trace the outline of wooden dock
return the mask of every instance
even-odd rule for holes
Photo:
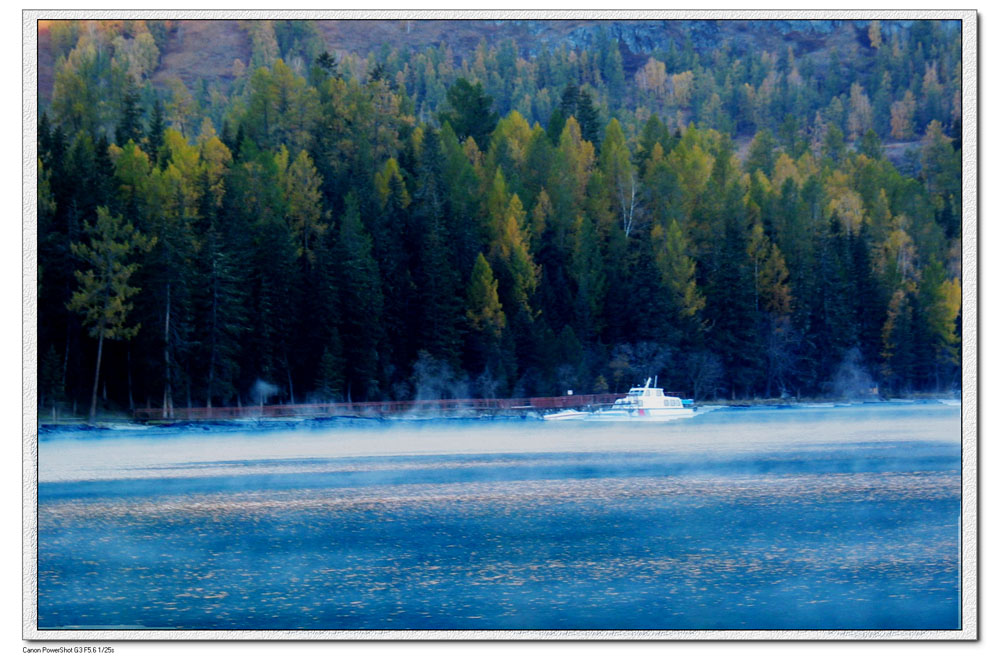
[[[195,420],[227,420],[234,419],[299,417],[304,418],[351,417],[381,418],[410,416],[417,417],[532,416],[560,410],[575,409],[585,410],[608,406],[626,394],[594,394],[547,397],[394,401],[354,402],[264,405],[235,407],[207,407],[175,408],[169,412],[160,407],[136,409],[133,414],[138,421]]]

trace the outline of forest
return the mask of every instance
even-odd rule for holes
[[[37,129],[38,389],[40,416],[65,417],[198,406],[548,395],[621,391],[649,376],[697,400],[899,396],[952,391],[960,386],[961,268],[961,33],[958,21],[858,22],[852,45],[808,53],[677,42],[649,53],[631,53],[603,27],[588,47],[562,43],[529,55],[512,40],[482,40],[472,53],[456,54],[444,43],[346,53],[330,46],[312,21],[241,22],[253,48],[248,61],[235,59],[226,77],[195,83],[155,76],[175,21],[124,21],[54,21],[48,27],[55,66],[51,97],[40,100]]]

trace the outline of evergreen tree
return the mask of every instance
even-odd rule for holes
[[[149,154],[157,159],[163,144],[164,135],[166,128],[163,105],[161,99],[157,96],[154,103],[152,113],[146,134],[146,142]]]
[[[883,377],[891,393],[904,394],[910,391],[917,369],[916,343],[917,325],[915,294],[911,285],[907,283],[904,287],[896,290],[891,297],[888,308],[886,322],[882,329],[883,345],[882,355],[884,360]]]
[[[573,325],[576,329],[576,336],[592,342],[603,330],[603,314],[605,297],[607,293],[607,283],[600,250],[600,245],[596,228],[587,216],[581,215],[574,224],[572,235],[572,250],[570,257],[569,269],[575,289],[573,300]]]
[[[705,334],[709,348],[720,356],[727,376],[731,397],[752,395],[759,373],[758,312],[754,304],[754,277],[748,249],[749,238],[746,226],[745,209],[742,202],[742,192],[732,160],[731,144],[724,142],[719,145],[714,161],[710,187],[720,191],[718,198],[712,201],[709,208],[710,217],[721,219],[716,247],[705,260],[704,291],[706,302],[704,313],[709,327]]]
[[[858,152],[874,160],[882,160],[884,153],[882,143],[877,134],[874,130],[870,129],[862,136]]]
[[[63,371],[61,362],[53,346],[49,345],[44,355],[40,357],[38,372],[39,404],[39,414],[43,408],[49,408],[51,412],[51,417],[54,422],[57,418],[57,410],[64,400],[65,394],[65,386],[63,380]]]
[[[659,270],[659,275],[667,291],[667,298],[670,306],[668,314],[683,331],[680,336],[683,344],[697,339],[700,313],[705,304],[705,300],[698,288],[696,280],[696,263],[688,254],[687,240],[676,220],[672,220],[666,229],[659,224],[654,227],[650,237],[655,262]]]
[[[480,393],[545,392],[610,385],[662,361],[663,374],[706,395],[836,394],[847,370],[877,376],[887,392],[951,388],[959,376],[961,199],[960,32],[938,23],[884,24],[857,49],[841,49],[822,67],[815,58],[774,57],[746,44],[703,53],[692,38],[652,55],[635,77],[625,79],[620,45],[601,28],[590,46],[563,46],[523,59],[512,41],[482,45],[464,60],[445,46],[329,56],[311,22],[250,25],[254,61],[215,83],[167,80],[166,105],[144,80],[164,44],[164,27],[156,23],[148,40],[138,24],[104,22],[52,30],[57,58],[50,106],[38,118],[38,220],[40,403],[75,405],[93,393],[89,370],[97,347],[109,405],[162,398],[168,416],[175,400],[239,405],[259,379],[277,387],[282,400],[302,400],[302,389],[321,398],[404,397],[430,373],[471,374]],[[67,309],[87,265],[70,247],[87,244],[98,207],[157,241],[127,283],[137,289],[126,326],[142,325],[129,343],[90,342],[82,316]],[[496,336],[470,326],[468,284],[482,254],[504,323]],[[911,139],[923,133],[922,143],[899,159],[881,145],[882,138]],[[732,144],[734,132],[754,135],[742,165]],[[662,356],[666,342],[682,349]]]
[[[139,317],[148,328],[158,328],[157,336],[147,336],[143,343],[143,360],[156,360],[149,366],[162,376],[162,396],[164,417],[172,416],[176,396],[184,394],[188,402],[191,398],[190,363],[193,335],[194,260],[197,250],[197,238],[194,224],[199,214],[200,172],[197,149],[191,145],[175,130],[167,129],[162,150],[166,162],[163,168],[154,167],[144,181],[141,220],[144,231],[158,238],[147,262],[148,268],[141,274],[141,287],[151,294],[150,301],[139,310]]]
[[[475,374],[491,369],[495,373],[500,369],[501,353],[501,340],[507,321],[498,294],[498,284],[488,263],[484,256],[480,253],[477,258],[466,289],[466,318],[469,326],[468,343],[468,360],[469,370]]]
[[[881,340],[881,330],[884,325],[887,301],[873,270],[868,225],[862,225],[860,233],[848,235],[850,255],[851,285],[854,313],[854,323],[856,328],[858,344],[864,363],[873,375],[877,373],[876,366],[880,362]]]
[[[121,117],[115,130],[115,140],[117,145],[124,145],[130,140],[138,143],[143,135],[141,123],[142,113],[139,103],[139,91],[132,76],[128,76],[122,99],[122,106]]]
[[[757,132],[752,141],[744,170],[751,174],[759,170],[763,172],[766,177],[772,177],[776,158],[775,150],[778,144],[768,129],[764,129]]]
[[[317,377],[315,383],[315,397],[321,402],[331,402],[339,400],[344,387],[343,378],[343,362],[338,358],[339,348],[339,339],[331,343],[334,346],[325,348],[321,357]]]
[[[917,297],[920,326],[916,350],[921,361],[921,370],[925,381],[920,386],[938,391],[944,387],[953,388],[959,376],[957,370],[960,364],[960,341],[956,331],[961,302],[960,284],[957,278],[948,279],[940,262],[933,260],[922,270]]]
[[[339,283],[341,319],[340,334],[344,355],[346,391],[346,400],[369,399],[377,396],[379,388],[379,354],[383,339],[383,298],[378,266],[372,254],[372,242],[362,223],[357,198],[351,194],[345,200],[345,210],[340,219],[339,236],[335,249],[335,257],[340,269]]]
[[[243,255],[249,254],[246,235],[226,212],[227,204],[225,173],[232,163],[229,151],[215,135],[203,134],[201,145],[202,160],[205,165],[201,178],[202,195],[199,215],[201,222],[201,243],[196,262],[197,280],[194,297],[198,320],[196,333],[197,361],[202,367],[203,390],[206,406],[211,407],[217,402],[226,406],[238,398],[239,390],[241,343],[248,329],[246,290],[248,276],[241,267]]]
[[[566,122],[566,117],[561,108],[556,107],[550,115],[546,130],[546,133],[553,145],[558,145],[563,130]]]
[[[84,230],[89,240],[85,243],[73,243],[71,247],[74,255],[90,268],[85,271],[77,271],[76,276],[79,286],[67,306],[70,310],[82,315],[92,337],[98,340],[97,354],[89,416],[91,422],[95,420],[103,350],[105,339],[131,339],[138,331],[140,326],[128,326],[128,316],[133,304],[130,299],[140,291],[128,283],[140,264],[129,260],[134,252],[149,251],[156,241],[141,234],[119,216],[112,216],[105,207],[98,207],[96,222],[92,225],[86,222]]]
[[[310,264],[315,262],[314,245],[327,229],[327,224],[322,221],[329,217],[329,212],[323,208],[321,192],[322,182],[312,160],[305,151],[300,151],[294,162],[282,168],[283,172],[289,225],[294,233],[297,245],[296,254]],[[284,158],[287,162],[287,151],[283,151]]]
[[[499,121],[499,114],[492,110],[493,98],[484,93],[481,83],[472,84],[464,78],[459,78],[448,90],[447,97],[449,109],[439,113],[439,121],[442,125],[448,123],[455,132],[459,140],[463,141],[466,137],[471,137],[480,148],[484,150],[488,143],[489,137]]]
[[[563,91],[559,108],[562,118],[574,117],[579,124],[582,138],[597,146],[600,136],[600,122],[597,110],[594,106],[593,99],[587,91],[571,84],[566,87]]]
[[[419,239],[411,217],[411,201],[397,163],[394,159],[390,159],[381,173],[376,175],[376,186],[380,199],[380,209],[376,216],[372,234],[373,244],[373,255],[378,264],[383,289],[384,311],[384,329],[389,345],[391,363],[395,365],[407,365],[415,359],[418,348],[411,324],[417,312],[416,301],[418,292],[413,280],[411,257],[409,247],[411,241]]]
[[[457,217],[448,208],[447,184],[444,180],[445,157],[441,150],[440,138],[436,132],[429,131],[425,137],[420,163],[418,185],[414,198],[411,262],[415,287],[413,317],[420,320],[416,337],[419,349],[426,351],[430,357],[454,365],[458,362],[461,349],[462,313],[462,277],[458,274],[457,265],[461,257],[454,249],[469,241],[470,227],[462,228],[460,223],[468,223],[469,218]],[[452,236],[458,237],[462,242],[457,246],[451,241]]]

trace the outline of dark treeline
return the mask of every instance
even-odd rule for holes
[[[232,81],[190,90],[176,77],[157,89],[150,80],[171,25],[159,22],[53,23],[56,87],[38,123],[39,400],[52,413],[108,408],[245,405],[250,403],[523,395],[618,391],[650,375],[697,398],[855,395],[945,390],[958,386],[961,167],[958,31],[932,22],[866,27],[864,44],[825,64],[762,52],[735,57],[724,47],[705,57],[681,45],[626,73],[617,43],[604,38],[591,50],[556,49],[526,60],[509,41],[457,62],[447,49],[330,55],[310,22],[249,22],[252,62],[234,64]],[[900,168],[885,158],[883,141],[912,142]]]

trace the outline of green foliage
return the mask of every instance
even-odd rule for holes
[[[489,264],[482,254],[478,254],[467,288],[467,310],[466,317],[472,330],[494,340],[498,340],[506,324],[506,317],[502,309],[498,293],[498,283]]]
[[[121,216],[112,216],[105,207],[98,207],[95,224],[85,223],[84,229],[88,242],[71,244],[72,253],[89,268],[84,271],[75,271],[78,287],[67,304],[68,309],[81,315],[91,337],[98,339],[98,349],[90,411],[91,422],[95,418],[97,394],[101,366],[104,339],[131,339],[139,332],[140,325],[128,325],[128,316],[133,307],[131,300],[141,289],[128,283],[140,264],[130,260],[134,252],[147,252],[156,244],[156,238],[144,236],[123,220]]]
[[[473,84],[464,78],[460,78],[448,89],[447,98],[449,109],[439,113],[439,120],[441,124],[449,123],[460,141],[470,136],[482,149],[488,144],[488,138],[496,126],[500,115],[492,110],[493,99],[483,91],[482,83]]]
[[[343,362],[338,356],[340,346],[338,341],[331,347],[326,347],[320,360],[318,373],[315,383],[315,397],[322,402],[330,402],[339,400],[344,387],[343,378]]]
[[[569,85],[563,91],[559,109],[565,118],[574,117],[579,124],[582,138],[593,144],[598,144],[600,133],[600,120],[597,111],[590,93],[574,85]]]
[[[82,316],[92,338],[129,339],[137,334],[139,326],[127,326],[128,315],[132,308],[131,298],[140,291],[128,282],[141,264],[129,260],[134,252],[148,252],[156,243],[156,237],[149,238],[135,230],[131,223],[126,223],[121,216],[112,216],[105,207],[98,207],[96,223],[83,225],[88,242],[71,244],[73,255],[89,267],[86,271],[77,271],[76,276],[79,286],[68,303],[68,308]]]
[[[889,392],[952,388],[959,378],[961,165],[958,33],[935,23],[882,24],[860,48],[799,55],[765,53],[751,46],[700,50],[691,40],[629,62],[606,30],[587,49],[561,46],[522,56],[513,42],[482,43],[470,57],[458,59],[448,46],[329,55],[313,22],[246,22],[253,52],[249,68],[222,82],[147,81],[167,44],[165,25],[53,25],[57,61],[51,106],[39,119],[39,346],[46,347],[39,395],[48,404],[85,398],[95,338],[129,338],[129,350],[107,354],[111,403],[192,401],[231,406],[248,401],[258,378],[276,386],[281,401],[409,397],[434,372],[469,379],[473,393],[497,395],[617,388],[655,372],[698,397],[833,394],[846,365]],[[99,305],[100,272],[88,263],[103,245],[133,245],[111,257],[119,282]],[[914,140],[903,162],[882,141]]]
[[[340,221],[338,240],[335,249],[335,257],[339,266],[340,309],[342,314],[339,334],[342,342],[345,366],[346,397],[349,401],[353,397],[368,398],[375,396],[379,386],[379,353],[383,339],[382,319],[383,311],[383,298],[378,266],[372,254],[372,241],[362,223],[357,198],[350,194],[345,202],[345,209]]]

